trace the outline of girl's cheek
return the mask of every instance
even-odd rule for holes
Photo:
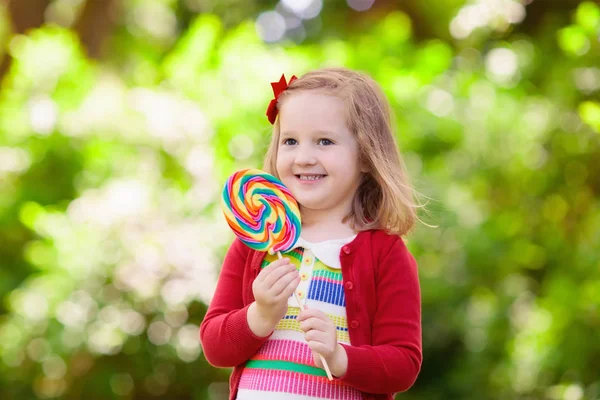
[[[277,156],[275,164],[277,170],[280,170],[283,165],[283,160],[285,159],[285,155],[284,155],[282,150],[279,150]]]
[[[290,163],[293,159],[293,154],[288,150],[283,150],[278,153],[278,155],[276,164],[278,170],[283,169],[288,167]]]

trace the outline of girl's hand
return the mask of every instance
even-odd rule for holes
[[[252,288],[255,300],[257,314],[263,322],[273,328],[286,314],[288,305],[287,301],[297,287],[300,281],[299,273],[294,265],[290,263],[289,259],[285,258],[274,261],[261,271],[253,283]]]
[[[324,368],[318,354],[323,356],[327,362],[333,375],[339,377],[345,374],[347,367],[347,356],[345,350],[337,341],[336,326],[326,314],[319,310],[311,308],[301,311],[298,317],[300,324],[300,328],[305,334],[305,338],[312,352],[315,365],[320,368]]]

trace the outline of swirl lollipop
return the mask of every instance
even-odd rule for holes
[[[223,198],[222,209],[228,224],[241,241],[253,249],[270,253],[285,252],[291,249],[299,238],[301,229],[301,220],[298,205],[292,195],[282,182],[275,177],[263,171],[255,169],[244,169],[233,174],[227,181],[223,190]]]
[[[267,251],[272,254],[277,253],[278,257],[282,258],[281,253],[290,250],[299,238],[301,229],[301,219],[298,204],[290,192],[279,179],[263,171],[256,169],[243,169],[230,176],[224,187],[222,195],[222,209],[228,224],[239,239],[249,247],[258,251]],[[319,355],[329,380],[333,379],[328,365],[323,356]],[[308,308],[294,292],[297,303],[302,310]]]

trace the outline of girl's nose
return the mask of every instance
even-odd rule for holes
[[[308,146],[299,146],[296,152],[295,163],[299,165],[311,165],[316,163],[316,158],[312,149]]]

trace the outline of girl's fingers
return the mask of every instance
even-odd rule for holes
[[[269,291],[274,297],[278,297],[290,284],[292,282],[297,278],[299,278],[299,274],[294,267],[294,269],[290,271],[284,275],[278,280],[273,284]]]
[[[307,342],[314,341],[319,342],[324,344],[329,342],[331,341],[330,334],[324,331],[316,330],[310,330],[304,334],[305,338]]]
[[[265,280],[265,278],[269,276],[271,272],[279,267],[289,261],[287,258],[283,258],[285,259],[280,259],[275,261],[271,263],[262,270],[258,275],[255,280],[255,282],[260,283]]]
[[[302,310],[299,315],[297,320],[301,321],[306,320],[310,318],[318,318],[324,320],[325,320],[329,319],[327,315],[325,313],[318,309],[314,308],[308,308],[310,309]]]
[[[308,344],[309,348],[314,352],[322,355],[331,353],[331,349],[328,348],[328,346],[321,342],[317,341],[309,341]]]
[[[283,258],[272,262],[263,269],[259,275],[260,276],[261,274],[264,278],[265,277],[271,273],[274,270],[283,265],[290,264],[290,262],[289,258]]]
[[[330,329],[330,325],[327,321],[320,319],[316,317],[311,317],[300,322],[300,329],[305,332],[312,330],[316,330],[324,332]]]
[[[271,270],[265,271],[265,275],[264,279],[262,283],[270,288],[282,277],[288,273],[296,269],[294,265],[290,264],[289,260],[278,260],[276,265]],[[272,264],[267,267],[268,269]]]
[[[324,367],[321,361],[320,353],[314,352],[313,353],[313,357],[314,363],[316,367],[321,368],[323,369]]]
[[[297,287],[300,282],[300,277],[298,273],[296,272],[294,277],[277,296],[278,301],[279,300],[288,299],[292,294]]]

